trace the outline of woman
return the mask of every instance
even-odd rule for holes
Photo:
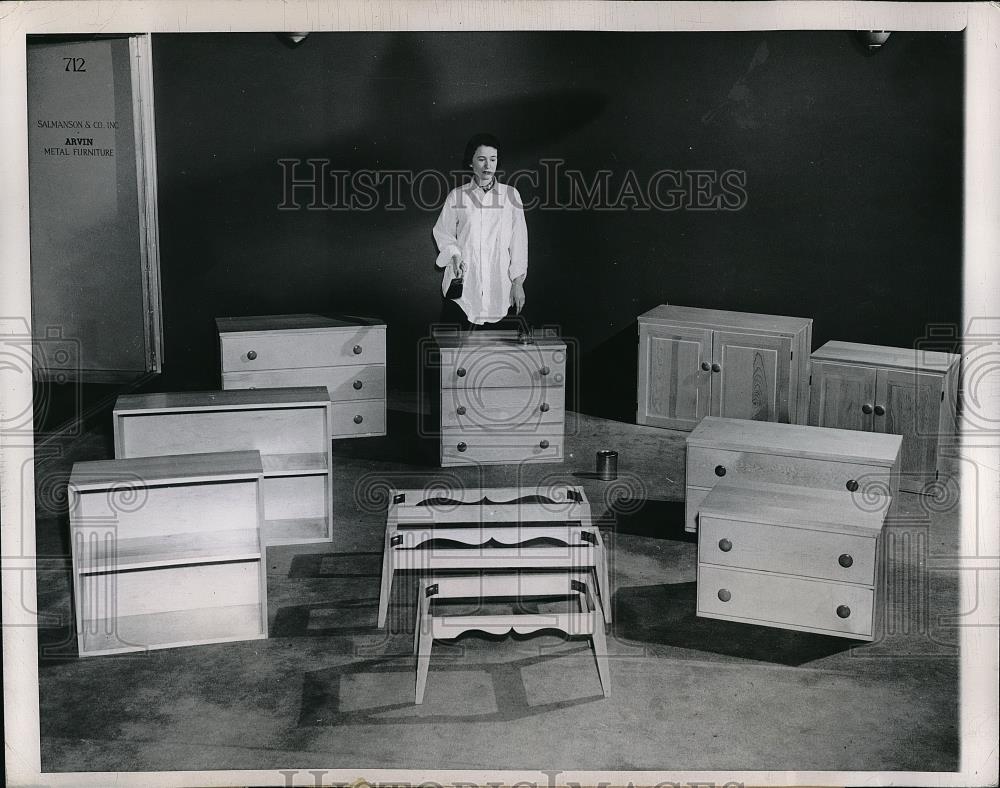
[[[498,182],[496,176],[500,147],[499,141],[490,134],[477,134],[468,143],[464,160],[475,176],[470,182],[451,191],[432,231],[439,251],[435,265],[443,269],[442,294],[446,294],[454,278],[464,278],[461,297],[445,300],[441,321],[467,328],[495,323],[506,317],[512,306],[519,315],[525,303],[524,282],[527,271],[527,231],[521,199],[516,189]]]

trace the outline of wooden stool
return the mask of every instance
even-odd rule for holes
[[[565,485],[546,488],[472,488],[458,491],[394,490],[388,507],[377,623],[380,628],[385,626],[395,571],[406,570],[428,572],[447,570],[565,569],[571,572],[593,575],[595,592],[606,622],[612,622],[608,566],[604,543],[583,490],[580,486]],[[435,540],[451,540],[471,547],[442,547],[431,544]],[[529,545],[525,543],[542,538],[552,540],[560,544]]]
[[[432,576],[421,581],[414,639],[414,652],[417,658],[415,704],[423,703],[432,646],[435,639],[451,639],[469,631],[479,631],[489,634],[502,635],[512,632],[527,634],[546,629],[556,629],[570,636],[588,636],[592,643],[604,697],[610,697],[609,673],[605,632],[605,618],[592,590],[590,575],[572,572],[531,574],[497,573]],[[431,614],[432,602],[436,599],[483,599],[503,597],[515,597],[522,601],[532,597],[550,597],[554,596],[577,597],[580,607],[579,612],[521,614],[515,613],[492,615],[479,614],[438,616]]]

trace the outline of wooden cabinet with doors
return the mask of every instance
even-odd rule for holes
[[[956,407],[960,357],[955,354],[830,341],[811,355],[809,424],[819,426],[902,435],[900,489],[925,494],[941,478],[941,444],[957,435]]]
[[[807,378],[812,328],[812,319],[662,305],[638,317],[639,333],[637,424],[692,431],[706,415],[762,421],[805,424],[808,404]]]

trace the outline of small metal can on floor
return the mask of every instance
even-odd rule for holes
[[[617,479],[618,473],[618,452],[611,450],[602,450],[597,452],[596,459],[596,473],[599,479],[609,481]]]

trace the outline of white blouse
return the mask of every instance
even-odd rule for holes
[[[486,193],[474,181],[450,191],[432,232],[439,251],[435,265],[445,269],[442,284],[442,294],[446,293],[455,273],[451,263],[452,255],[458,252],[465,264],[465,278],[462,297],[456,300],[473,324],[493,323],[505,317],[511,304],[512,280],[527,273],[527,229],[520,195],[515,188],[498,182]]]

